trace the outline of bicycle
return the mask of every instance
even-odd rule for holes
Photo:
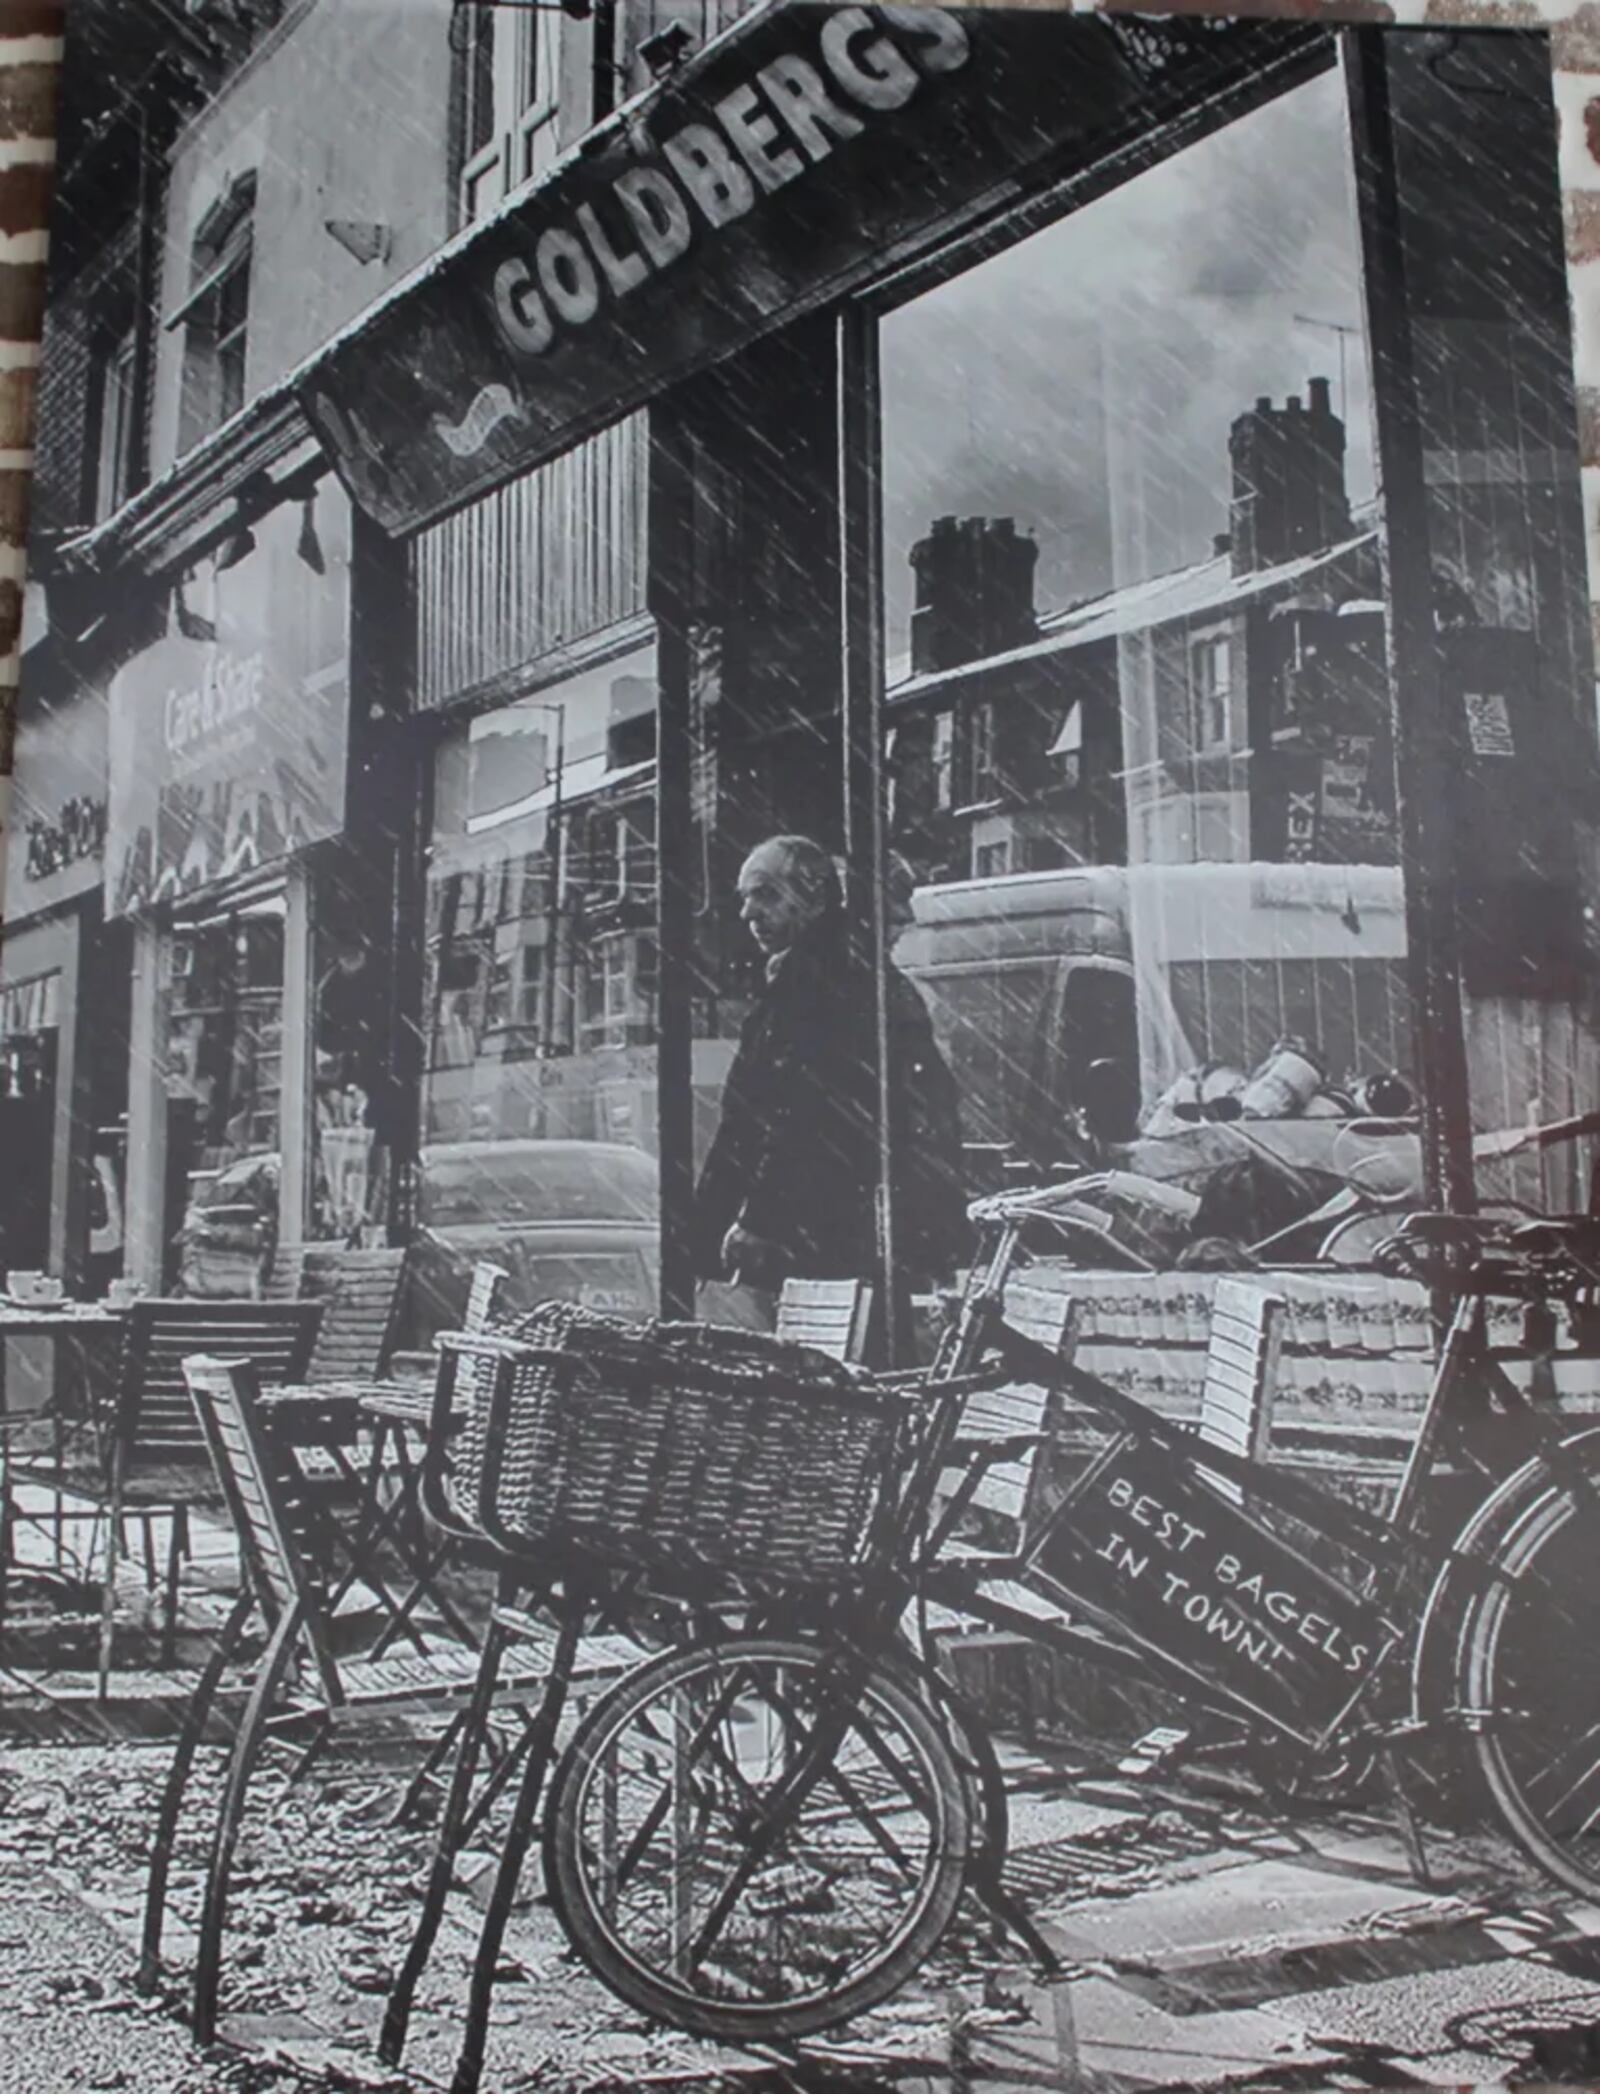
[[[1413,1215],[1391,1239],[1390,1263],[1457,1293],[1429,1397],[1389,1516],[1368,1514],[1303,1477],[1231,1455],[1023,1337],[1004,1322],[1004,1292],[1023,1230],[1068,1189],[991,1197],[973,1210],[986,1246],[930,1370],[898,1380],[920,1424],[874,1559],[854,1588],[780,1624],[757,1609],[634,1670],[588,1713],[556,1770],[545,1816],[546,1882],[573,1947],[617,1993],[644,2013],[714,2039],[785,2040],[817,2033],[888,1997],[937,1947],[969,1882],[1048,1969],[1051,1947],[1003,1887],[1004,1793],[984,1724],[954,1696],[903,1624],[929,1602],[1174,1691],[1238,1730],[1325,1765],[1367,1754],[1385,1768],[1421,1868],[1395,1755],[1446,1738],[1466,1745],[1506,1831],[1556,1880],[1587,1897],[1600,1894],[1600,1691],[1572,1713],[1571,1638],[1600,1625],[1600,1590],[1584,1551],[1600,1528],[1600,1428],[1570,1431],[1515,1386],[1489,1344],[1488,1302],[1509,1294],[1539,1318],[1558,1297],[1583,1317],[1600,1278],[1600,1220],[1527,1223]],[[1003,1567],[1066,1610],[1047,1623],[997,1597],[995,1566],[956,1555],[951,1541],[982,1470],[1019,1452],[1019,1440],[962,1444],[958,1425],[967,1395],[1002,1378],[1044,1385],[1061,1415],[1098,1420],[1108,1436],[1084,1458],[1052,1434],[1037,1457],[1062,1468],[1024,1560]],[[1424,1531],[1427,1483],[1449,1463],[1480,1479],[1478,1509],[1442,1547]],[[1416,1632],[1401,1627],[1410,1592],[1423,1595]]]

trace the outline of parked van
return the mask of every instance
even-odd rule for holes
[[[966,1140],[1049,1169],[1078,1160],[1079,1111],[1089,1106],[1098,1134],[1112,1141],[1132,1139],[1139,1115],[1184,1072],[1211,1061],[1249,1070],[1287,1033],[1308,1041],[1332,1083],[1410,1063],[1402,882],[1394,867],[1244,864],[1065,869],[924,887],[912,895],[912,919],[895,944],[895,961],[921,991],[961,1091]]]

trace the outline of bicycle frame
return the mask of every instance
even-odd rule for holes
[[[1426,1405],[1388,1518],[1376,1518],[1304,1478],[1199,1442],[1190,1426],[1167,1418],[1011,1329],[1004,1320],[1004,1294],[1028,1211],[1027,1195],[984,1203],[992,1239],[922,1386],[933,1401],[916,1461],[894,1508],[897,1554],[878,1594],[850,1624],[851,1641],[873,1641],[913,1599],[927,1599],[1046,1647],[1122,1669],[1317,1752],[1346,1732],[1405,1638],[1394,1608],[1407,1572],[1435,1570],[1417,1534],[1425,1488],[1447,1447],[1490,1480],[1497,1474],[1472,1448],[1472,1425],[1497,1411],[1513,1421],[1528,1453],[1550,1451],[1565,1435],[1514,1384],[1489,1350],[1484,1301],[1463,1294],[1449,1325]],[[966,1394],[986,1380],[980,1363],[996,1350],[1005,1376],[1052,1389],[1111,1427],[1111,1439],[1064,1491],[1019,1569],[1068,1611],[1071,1621],[1044,1622],[984,1587],[994,1576],[943,1551],[992,1453],[977,1449],[942,1516],[932,1517],[939,1478],[951,1464]],[[1275,1516],[1363,1565],[1355,1578],[1331,1571],[1267,1524]],[[1239,1503],[1220,1484],[1242,1486]]]

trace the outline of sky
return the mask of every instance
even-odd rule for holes
[[[1305,395],[1311,375],[1328,376],[1339,411],[1341,338],[1296,316],[1359,328],[1362,320],[1354,206],[1339,73],[1327,72],[890,315],[883,325],[885,576],[890,659],[906,650],[911,591],[908,550],[938,514],[1011,516],[1040,543],[1036,604],[1050,610],[1206,556],[1227,522],[1229,425],[1260,396]],[[1365,350],[1359,335],[1345,342],[1349,491],[1358,505],[1372,493]]]

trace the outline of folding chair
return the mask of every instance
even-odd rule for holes
[[[860,1364],[866,1355],[874,1304],[874,1289],[863,1279],[819,1280],[790,1278],[784,1281],[777,1306],[774,1333],[780,1338],[806,1344],[844,1362]]]
[[[230,1755],[212,1841],[194,1976],[193,2028],[200,2042],[212,2041],[216,2028],[229,1876],[251,1780],[268,1740],[285,1729],[311,1722],[313,1732],[290,1777],[296,1780],[339,1727],[370,1711],[458,1703],[455,1714],[410,1781],[395,1815],[403,1817],[448,1751],[470,1706],[485,1726],[496,1683],[512,1693],[543,1688],[551,1669],[548,1647],[535,1647],[499,1682],[503,1644],[495,1644],[493,1673],[480,1652],[464,1646],[376,1659],[339,1660],[332,1647],[324,1597],[303,1549],[306,1509],[298,1473],[287,1449],[258,1413],[256,1375],[248,1362],[195,1357],[184,1362],[184,1373],[218,1482],[238,1533],[247,1581],[190,1699],[160,1806],[147,1883],[138,1984],[151,1990],[160,1970],[160,1945],[175,1836],[197,1748],[222,1679],[255,1613],[269,1633]]]

